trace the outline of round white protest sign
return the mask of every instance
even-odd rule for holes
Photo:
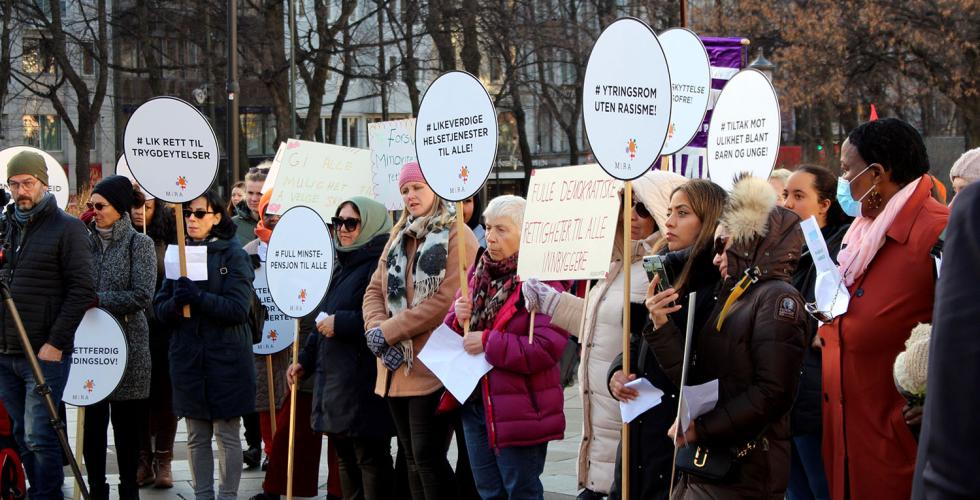
[[[143,190],[155,197],[171,203],[189,202],[206,192],[215,179],[220,159],[216,136],[204,115],[186,101],[172,97],[156,97],[142,104],[131,116],[125,130],[124,139],[124,154],[129,168]]]
[[[127,178],[142,191],[146,199],[155,199],[155,197],[142,189],[129,167],[126,161],[125,155],[121,155],[117,160],[116,169],[116,175],[120,175]]]
[[[62,398],[65,403],[77,406],[88,406],[100,402],[111,394],[119,384],[125,372],[127,359],[127,346],[125,336],[120,323],[108,312],[99,308],[90,308],[85,314],[75,333],[74,348],[70,359],[71,367]]]
[[[326,225],[316,211],[306,206],[296,206],[286,211],[278,222],[270,239],[265,267],[269,291],[276,306],[286,315],[292,318],[300,318],[314,311],[326,293],[332,276],[334,257],[333,243]]]
[[[291,346],[295,335],[295,321],[280,310],[276,305],[272,298],[267,281],[266,269],[267,265],[263,262],[261,266],[255,272],[255,277],[253,284],[256,294],[267,311],[268,316],[264,324],[262,339],[259,343],[253,344],[253,353],[257,355],[267,355],[277,353]]]
[[[670,72],[672,95],[671,121],[668,131],[667,141],[662,151],[663,155],[673,154],[684,148],[699,131],[707,110],[711,86],[710,61],[706,50],[700,38],[692,31],[682,28],[673,28],[662,33],[659,38],[664,50]]]
[[[437,78],[429,87],[423,97],[415,124],[416,156],[427,183],[438,196],[449,201],[462,201],[474,195],[480,190],[490,173],[496,158],[497,140],[497,127],[496,112],[489,95],[481,82],[472,75],[462,71],[450,71]]]
[[[763,73],[753,69],[745,69],[736,74],[724,87],[714,108],[708,133],[707,162],[710,180],[729,191],[733,187],[735,178],[744,172],[766,180],[775,165],[780,142],[780,113],[777,95],[773,86]]]
[[[622,180],[631,180],[641,177],[658,160],[666,140],[671,118],[671,79],[665,54],[655,33],[643,22],[634,18],[621,18],[608,26],[601,34],[593,46],[587,65],[583,89],[583,117],[587,135],[597,162],[609,175]]]
[[[11,158],[22,151],[31,151],[41,155],[45,160],[48,177],[48,189],[50,193],[54,195],[57,206],[63,209],[68,206],[69,198],[69,185],[68,178],[64,169],[60,163],[50,154],[42,150],[28,146],[14,146],[0,151],[0,168],[3,172],[2,179],[0,186],[11,195],[11,204],[16,200],[16,193],[11,193],[7,181],[7,165]]]

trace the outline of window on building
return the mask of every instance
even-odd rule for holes
[[[22,121],[24,133],[23,144],[31,146],[47,151],[62,151],[61,128],[61,120],[59,116],[55,115],[23,115]]]
[[[95,49],[94,45],[91,41],[87,41],[80,44],[82,67],[82,74],[91,76],[95,74]]]
[[[260,156],[274,154],[273,144],[276,138],[276,131],[274,119],[270,114],[242,113],[240,116],[242,131],[246,142],[247,152],[248,156]]]
[[[32,74],[44,73],[55,74],[56,70],[55,60],[50,48],[50,42],[41,38],[24,38],[22,45],[22,68],[25,73]]]
[[[341,125],[342,145],[350,147],[358,147],[358,124],[360,120],[358,117],[346,117],[342,119]]]

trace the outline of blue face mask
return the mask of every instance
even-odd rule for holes
[[[858,199],[854,199],[851,190],[851,182],[859,177],[864,173],[872,166],[870,165],[858,174],[850,181],[842,177],[838,178],[836,198],[841,207],[846,214],[852,217],[861,217],[861,212],[862,200],[874,189],[874,185]]]

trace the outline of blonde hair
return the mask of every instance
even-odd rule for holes
[[[436,217],[441,219],[448,220],[455,216],[455,212],[451,210],[449,204],[435,194],[433,205],[427,213],[421,217]],[[408,222],[409,212],[407,207],[401,211],[401,215],[398,220],[392,228],[390,235],[389,242],[405,228]]]
[[[767,179],[776,179],[780,181],[785,185],[792,174],[792,172],[786,169],[780,168],[772,171]]]

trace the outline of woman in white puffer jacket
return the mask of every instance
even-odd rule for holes
[[[579,495],[580,499],[600,498],[609,494],[614,478],[615,463],[622,425],[618,402],[608,393],[607,374],[610,363],[622,353],[624,281],[622,257],[622,221],[621,219],[607,278],[598,281],[589,294],[587,307],[582,299],[566,293],[550,305],[554,308],[552,319],[553,324],[577,336],[582,347],[578,377],[583,413],[583,429],[578,458],[578,487],[584,489]],[[659,229],[665,225],[671,192],[689,179],[673,173],[654,170],[633,181],[632,239],[631,266],[631,305],[636,311],[631,314],[632,323],[641,328],[648,315],[644,304],[649,281],[642,266],[642,257],[650,253],[652,245],[660,238]],[[582,321],[583,307],[585,314],[584,329]]]

